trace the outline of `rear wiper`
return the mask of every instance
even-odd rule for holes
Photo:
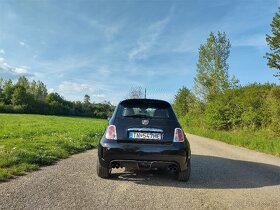
[[[150,118],[150,116],[146,115],[137,114],[135,115],[129,115],[123,117],[137,118]]]

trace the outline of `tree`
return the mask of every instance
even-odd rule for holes
[[[73,111],[71,106],[72,104],[71,102],[64,100],[64,98],[57,93],[51,93],[47,95],[46,100],[46,101],[49,106],[49,113],[51,114],[64,115],[68,115],[72,114],[72,110]]]
[[[89,105],[90,103],[90,96],[86,94],[84,97],[84,104]]]
[[[179,89],[179,90],[175,96],[174,104],[173,105],[175,112],[177,113],[178,117],[184,117],[189,111],[191,106],[195,101],[195,97],[191,92],[190,90],[183,86],[183,87]]]
[[[45,101],[46,98],[48,93],[47,94],[47,89],[45,84],[43,82],[39,81],[37,81],[37,82],[33,80],[30,85],[29,90],[30,93],[34,96],[35,100],[40,101]]]
[[[35,81],[29,82],[26,77],[20,77],[15,85],[11,80],[5,80],[0,77],[0,112],[9,113],[25,113],[42,114],[65,115],[77,115],[82,116],[106,118],[112,114],[114,107],[110,102],[106,101],[102,103],[96,104],[90,103],[90,95],[85,95],[84,102],[79,101],[75,102],[65,100],[64,98],[57,93],[52,93],[48,94],[47,89],[44,83],[40,81]]]
[[[197,74],[195,78],[195,91],[201,100],[205,102],[213,98],[217,94],[223,92],[233,86],[239,81],[234,78],[233,77],[232,82],[229,78],[228,71],[229,66],[227,62],[230,53],[230,49],[231,45],[229,40],[226,37],[225,33],[218,32],[217,37],[212,31],[208,38],[206,43],[201,45],[199,49],[199,57],[197,65]]]
[[[279,136],[280,134],[280,105],[279,107],[280,101],[280,87],[278,86],[279,87],[274,87],[271,89],[266,101],[267,102],[267,106],[270,113],[271,118],[271,122],[270,126],[273,131]]]
[[[14,86],[12,80],[8,80],[4,81],[4,82],[2,94],[4,102],[4,103],[8,105],[9,104],[11,104],[11,101],[12,95],[14,91]]]
[[[278,7],[278,11],[273,18],[272,22],[270,25],[272,29],[272,34],[271,36],[267,34],[266,36],[266,40],[270,48],[270,52],[265,54],[267,55],[264,57],[267,58],[267,64],[270,68],[274,68],[278,69],[278,72],[273,76],[279,77],[280,80],[280,13],[280,7]]]
[[[141,86],[137,86],[139,87],[134,87],[130,89],[127,97],[125,98],[132,99],[137,99],[144,98],[144,94],[143,90]]]
[[[84,102],[82,107],[83,109],[83,114],[87,116],[91,116],[93,114],[92,109],[92,107],[90,101],[90,96],[86,94],[84,97]]]
[[[0,102],[4,102],[3,87],[4,89],[4,79],[2,78],[0,78]]]
[[[27,105],[29,101],[29,98],[27,93],[25,87],[24,87],[20,85],[16,85],[12,95],[11,101],[13,105]]]
[[[56,93],[52,93],[48,94],[47,98],[46,99],[48,103],[54,102],[63,103],[64,101],[63,97],[61,97],[58,93],[54,92]]]
[[[24,87],[26,90],[29,90],[30,85],[28,80],[25,76],[21,76],[21,78],[20,76],[16,84],[16,85]]]
[[[37,81],[37,96],[36,94],[37,99],[41,100],[45,100],[46,97],[48,93],[46,86],[43,82],[39,81]]]

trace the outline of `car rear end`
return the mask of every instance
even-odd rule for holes
[[[108,169],[108,177],[112,168],[125,167],[141,169],[152,169],[165,168],[178,174],[183,171],[187,171],[190,167],[190,157],[191,153],[189,144],[177,120],[173,110],[170,104],[164,101],[147,99],[129,99],[121,102],[117,107],[101,140],[100,141],[98,151],[99,159],[98,164],[106,170]]]

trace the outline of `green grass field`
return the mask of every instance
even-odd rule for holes
[[[98,119],[74,117],[65,117],[36,115],[13,114],[0,114],[0,182],[16,175],[22,175],[28,171],[35,170],[40,166],[52,164],[59,159],[68,157],[70,155],[92,148],[96,146],[105,128],[107,121]]]
[[[197,128],[185,127],[185,132],[214,139],[225,142],[226,143],[235,145],[243,147],[261,152],[274,155],[276,156],[280,156],[280,137],[272,134],[268,131],[264,130],[256,131],[246,131],[242,130],[234,131],[218,131],[199,128]]]

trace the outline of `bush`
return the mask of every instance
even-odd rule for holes
[[[231,90],[228,90],[218,95],[206,104],[205,116],[205,122],[208,127],[214,129],[221,130],[244,129],[254,129],[252,130],[267,128],[272,122],[272,118],[276,127],[280,126],[276,123],[279,122],[278,110],[279,98],[280,98],[279,94],[280,88],[276,86],[267,84],[265,85],[255,84]],[[268,98],[270,102],[268,104]]]
[[[277,134],[280,135],[280,88],[278,87],[273,87],[270,92],[268,96],[267,105],[271,118],[271,123],[269,127]]]
[[[223,93],[217,94],[205,103],[200,102],[196,99],[188,103],[188,112],[183,116],[179,115],[180,121],[183,126],[197,128],[201,128],[224,131],[239,130],[247,130],[251,131],[264,130],[269,130],[275,135],[280,134],[280,87],[273,84],[252,84],[243,87],[227,90]]]

